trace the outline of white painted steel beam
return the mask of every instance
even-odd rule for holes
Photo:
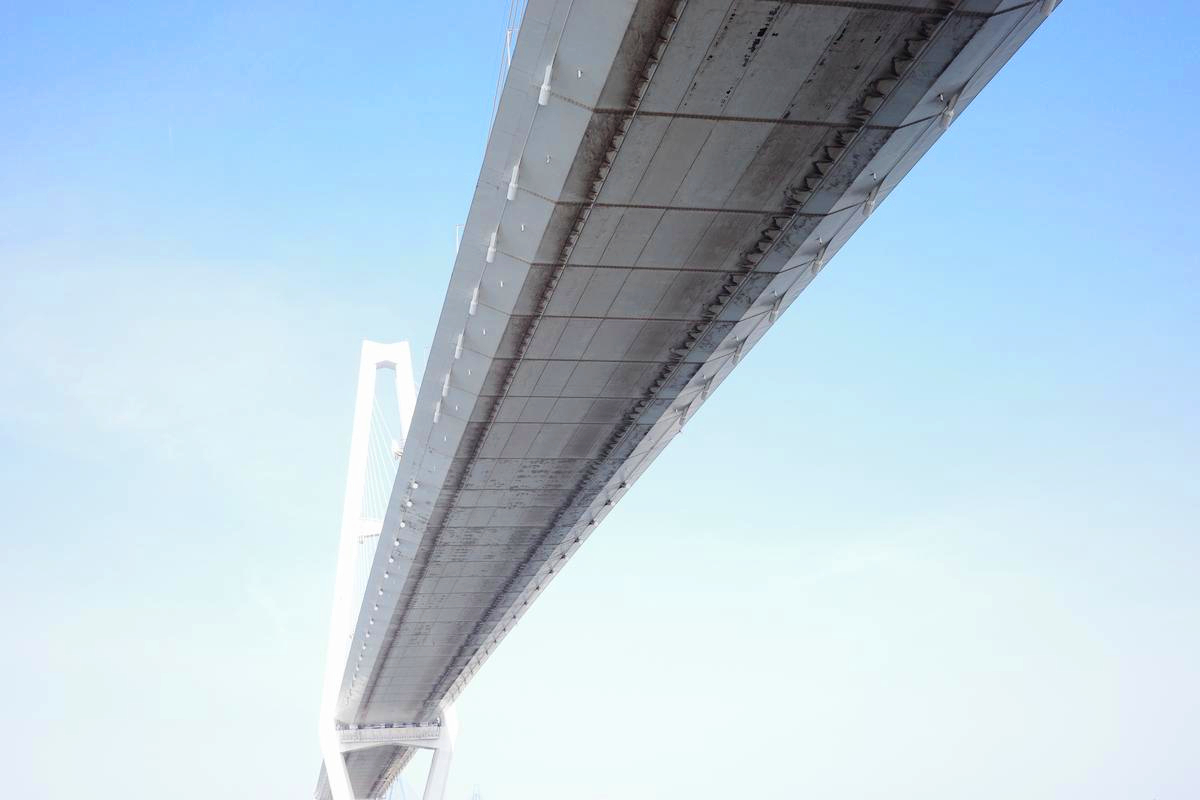
[[[355,729],[344,729],[337,732],[342,753],[374,747],[387,745],[436,749],[442,741],[443,730],[440,725],[425,725],[421,726],[390,727],[379,727]]]

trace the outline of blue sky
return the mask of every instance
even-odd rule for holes
[[[463,728],[449,796],[465,800],[476,783],[487,800],[705,798],[1171,798],[1200,794],[1200,585],[1200,406],[1197,163],[1186,143],[1195,138],[1200,13],[1189,3],[1073,2],[1063,4],[688,426],[502,647],[459,704]],[[486,137],[507,2],[32,5],[7,10],[0,36],[0,488],[6,725],[0,731],[7,794],[28,798],[307,798],[318,766],[316,724],[359,340],[409,338],[423,364]]]

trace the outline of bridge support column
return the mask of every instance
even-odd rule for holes
[[[325,767],[326,777],[334,800],[355,800],[353,790],[343,752],[338,740],[338,731],[331,720],[327,726],[323,726],[320,738],[321,750]]]
[[[442,709],[441,732],[435,747],[422,800],[444,800],[447,779],[457,731],[457,720],[453,703]]]
[[[361,548],[360,539],[364,524],[364,501],[372,426],[372,410],[376,400],[376,382],[380,368],[393,368],[400,426],[398,445],[402,445],[407,437],[415,402],[410,349],[407,341],[388,344],[364,341],[362,345],[343,510],[325,676],[320,717],[320,744],[326,774],[333,800],[356,800],[346,765],[337,721],[340,704],[348,698],[343,690],[354,664],[350,651],[354,626],[364,599],[355,584]]]

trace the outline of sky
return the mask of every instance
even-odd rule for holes
[[[793,799],[1176,798],[1200,796],[1200,235],[1195,152],[1200,12],[1191,2],[1064,2],[698,413],[511,634],[459,701],[461,731],[447,798],[499,800]],[[13,3],[0,23],[0,592],[3,794],[23,798],[309,798],[319,766],[317,719],[360,340],[410,340],[423,366],[486,140],[508,3]]]

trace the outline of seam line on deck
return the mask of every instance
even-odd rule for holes
[[[925,15],[937,11],[937,7],[929,7],[902,5],[891,3],[865,2],[856,2],[852,0],[771,0],[774,2],[791,5],[805,5],[809,6],[846,8],[851,10],[874,11],[915,15]],[[988,12],[952,9],[951,13],[964,17],[988,19],[1033,5],[1037,0],[1030,0],[1028,2],[999,11]]]

